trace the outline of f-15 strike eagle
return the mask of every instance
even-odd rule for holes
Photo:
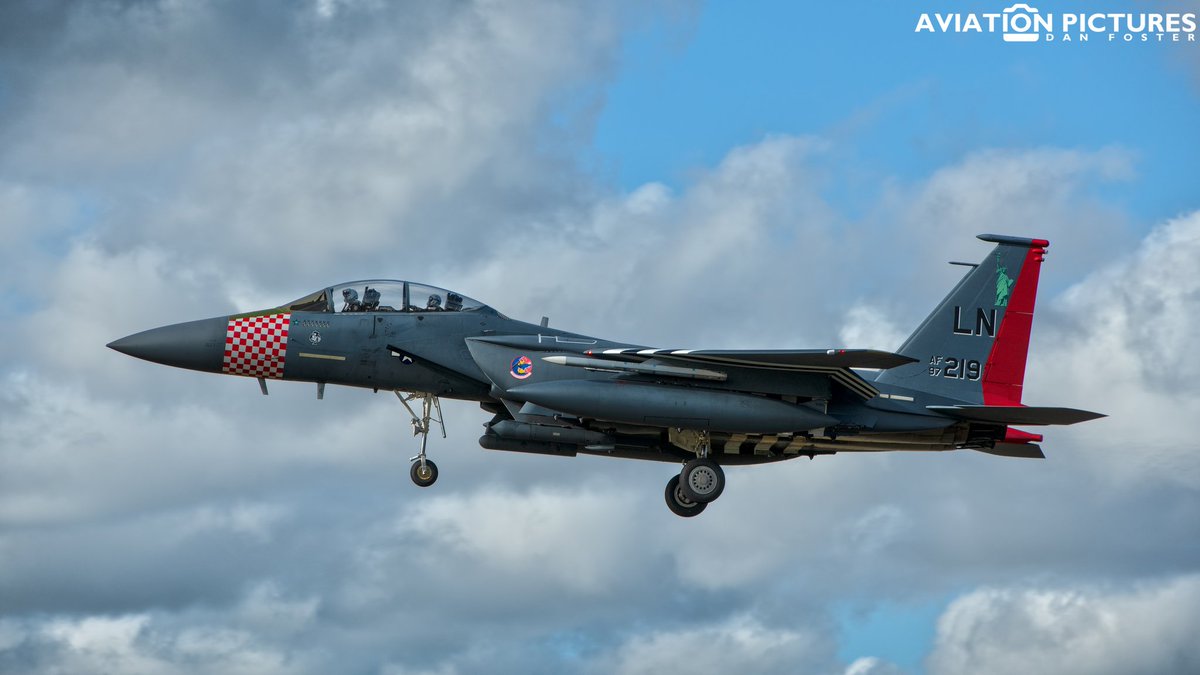
[[[514,320],[462,294],[413,282],[390,280],[359,281],[327,287],[279,307],[166,326],[123,337],[107,346],[148,361],[189,369],[257,378],[264,395],[268,378],[313,382],[321,399],[326,383],[393,391],[407,410],[421,446],[409,473],[416,486],[429,487],[439,472],[425,451],[433,423],[445,434],[439,398],[472,399],[493,416],[479,442],[482,448],[565,456],[579,453],[678,463],[683,467],[666,484],[665,499],[670,510],[683,517],[696,516],[721,495],[726,484],[723,466],[762,463],[841,452],[969,449],[1009,457],[1042,458],[1041,436],[1013,427],[1070,424],[1103,417],[1097,413],[1061,407],[1023,406],[1022,387],[1040,269],[1049,241],[988,234],[977,237],[996,246],[974,266],[895,353],[863,349],[768,350],[660,349],[605,340]]]

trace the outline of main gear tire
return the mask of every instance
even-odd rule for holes
[[[665,491],[665,500],[669,509],[677,515],[686,518],[693,517],[703,512],[707,504],[694,501],[686,496],[681,489],[680,476],[675,474],[667,483]]]
[[[680,489],[687,498],[698,503],[707,504],[717,499],[723,491],[725,486],[725,478],[723,470],[715,461],[705,458],[698,458],[689,461],[685,464],[680,474]]]

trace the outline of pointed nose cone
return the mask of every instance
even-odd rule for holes
[[[228,321],[227,317],[215,318],[170,325],[145,331],[124,337],[109,343],[108,347],[124,354],[160,364],[208,372],[221,372]]]

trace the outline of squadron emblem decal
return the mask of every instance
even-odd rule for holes
[[[533,361],[528,357],[523,355],[514,359],[511,365],[510,374],[516,379],[522,380],[531,376],[533,367]]]

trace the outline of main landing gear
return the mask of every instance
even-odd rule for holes
[[[403,396],[400,391],[395,391],[396,396],[412,416],[411,423],[414,435],[421,437],[420,453],[411,459],[410,478],[417,487],[429,487],[437,480],[438,472],[437,465],[426,457],[426,447],[431,421],[439,423],[443,438],[447,438],[440,403],[437,396],[427,393],[411,393]],[[420,398],[422,411],[419,417],[409,402]]]
[[[725,485],[725,477],[721,466],[708,457],[710,446],[708,432],[701,432],[696,435],[694,447],[697,457],[685,463],[679,475],[674,476],[668,481],[665,492],[665,498],[668,508],[674,513],[682,517],[694,517],[703,511],[709,503],[716,500],[723,492]]]

